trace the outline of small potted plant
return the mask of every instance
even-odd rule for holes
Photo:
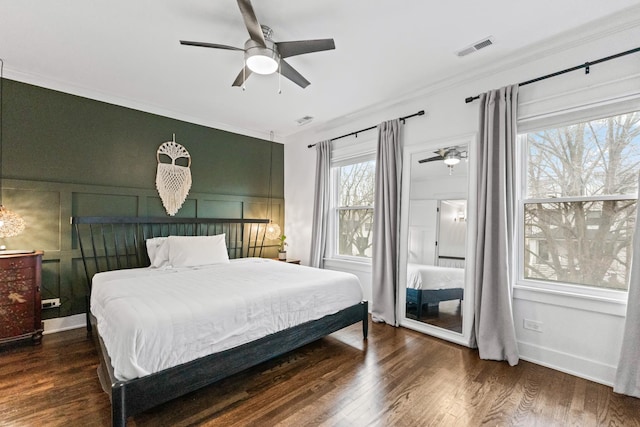
[[[279,260],[285,261],[287,257],[286,255],[286,251],[285,246],[288,244],[284,241],[286,240],[286,235],[282,235],[278,238],[279,242],[278,257]]]

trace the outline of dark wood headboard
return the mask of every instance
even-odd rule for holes
[[[146,267],[150,264],[146,247],[146,239],[171,235],[188,236],[203,236],[225,234],[229,258],[260,257],[263,251],[267,219],[234,219],[200,218],[150,217],[72,217],[71,220],[82,256],[89,292],[91,288],[91,279],[95,273],[118,269]]]
[[[234,219],[200,218],[150,217],[71,217],[71,223],[81,252],[86,278],[87,330],[91,331],[89,303],[90,298],[92,277],[98,272],[120,269],[146,267],[150,265],[146,245],[146,239],[171,235],[188,236],[204,236],[225,234],[229,258],[261,257],[264,249],[267,219]]]

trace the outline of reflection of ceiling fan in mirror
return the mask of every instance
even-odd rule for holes
[[[335,49],[334,39],[302,40],[298,41],[276,42],[271,39],[272,29],[264,25],[260,25],[252,6],[250,0],[238,0],[238,5],[250,37],[245,43],[243,48],[212,43],[180,40],[181,45],[185,45],[218,49],[244,51],[245,65],[233,83],[233,86],[242,86],[246,80],[252,73],[265,74],[271,74],[277,72],[303,88],[310,84],[303,76],[284,60],[284,58],[315,52]]]
[[[468,152],[466,147],[460,146],[450,147],[442,148],[433,152],[438,155],[430,158],[428,158],[419,160],[418,163],[424,163],[436,161],[442,161],[448,166],[450,174],[451,174],[453,167],[457,164],[463,159],[465,160],[468,159]]]

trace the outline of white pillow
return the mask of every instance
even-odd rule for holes
[[[170,265],[169,262],[169,245],[166,237],[157,237],[155,238],[151,238],[146,240],[147,252],[151,263],[151,267],[160,268]]]
[[[213,236],[168,236],[169,256],[169,264],[175,267],[187,267],[225,263],[230,263],[226,246],[225,234]]]

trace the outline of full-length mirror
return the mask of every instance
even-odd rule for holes
[[[454,145],[416,152],[411,157],[409,197],[408,208],[406,284],[405,307],[405,317],[454,332],[462,333],[465,298],[465,281],[467,220],[468,150],[467,145]]]

